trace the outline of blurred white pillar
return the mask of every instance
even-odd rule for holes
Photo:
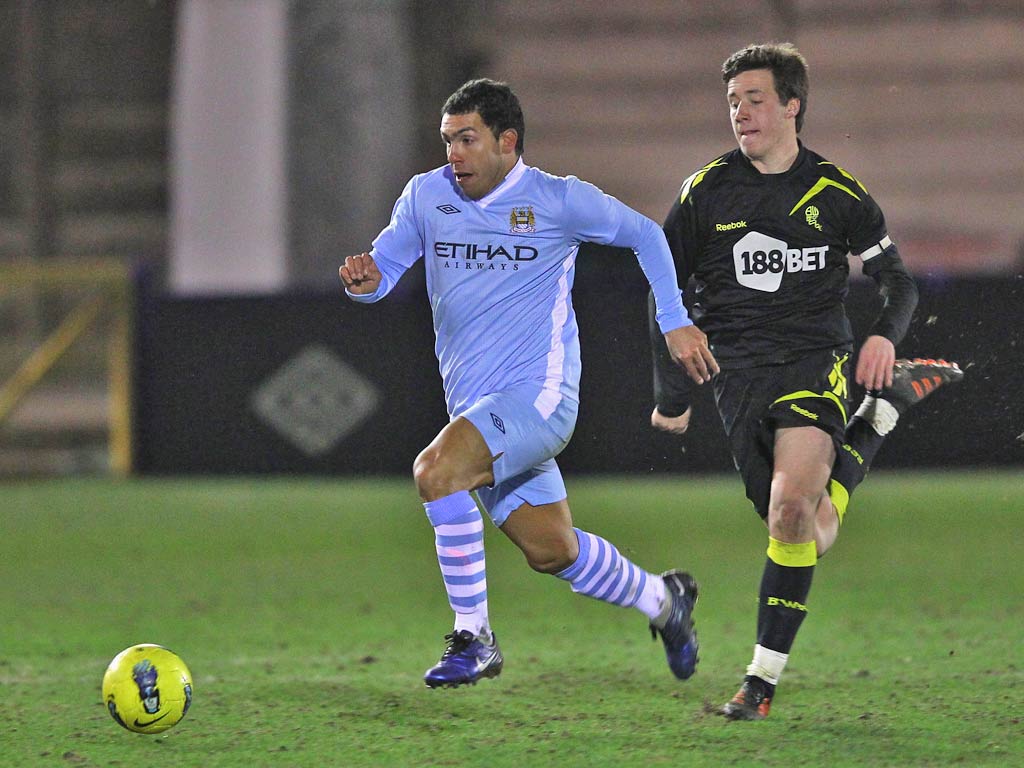
[[[171,227],[169,269],[170,289],[176,293],[263,293],[281,289],[287,284],[286,94],[287,0],[180,0],[172,97],[170,169]]]
[[[338,290],[337,266],[345,256],[365,250],[389,220],[393,204],[412,174],[443,163],[444,153],[436,138],[429,165],[417,164],[415,150],[419,134],[437,137],[441,103],[430,104],[427,115],[414,114],[416,76],[410,8],[417,0],[291,0],[289,15],[289,171],[290,281],[321,289]]]

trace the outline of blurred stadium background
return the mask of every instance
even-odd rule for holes
[[[970,367],[965,384],[928,402],[887,444],[879,466],[1020,467],[1024,462],[1022,327],[1024,323],[1024,106],[1024,5],[1016,0],[762,0],[605,2],[348,0],[0,0],[0,475],[239,473],[387,474],[405,471],[445,418],[420,273],[410,273],[394,299],[374,309],[340,299],[335,270],[343,256],[364,249],[383,226],[408,176],[444,162],[437,130],[443,98],[468,77],[487,76],[512,82],[527,112],[526,160],[547,170],[587,178],[660,222],[683,178],[733,145],[718,67],[728,54],[751,41],[791,40],[809,57],[812,77],[805,142],[858,176],[878,199],[923,295],[902,355],[948,356]],[[629,258],[608,249],[586,249],[578,264],[576,296],[584,343],[583,411],[576,435],[562,462],[567,472],[729,471],[728,456],[707,393],[684,445],[645,427],[650,404],[642,277]],[[851,312],[860,331],[873,310],[873,286],[857,280]]]

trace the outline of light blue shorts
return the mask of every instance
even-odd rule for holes
[[[494,484],[477,490],[477,496],[496,526],[501,526],[512,512],[525,502],[535,506],[556,502],[566,498],[565,486],[555,458],[568,444],[575,426],[578,409],[576,402],[564,398],[546,420],[534,405],[538,388],[532,385],[486,395],[461,415],[478,428],[493,456],[501,454],[493,464]]]

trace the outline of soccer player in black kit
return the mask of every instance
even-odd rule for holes
[[[941,386],[963,378],[957,365],[940,360],[895,360],[895,346],[907,331],[918,297],[915,282],[903,264],[877,204],[853,175],[805,147],[797,138],[807,109],[807,62],[791,44],[751,45],[728,58],[722,67],[737,148],[707,164],[685,181],[664,226],[677,266],[680,286],[695,279],[691,315],[708,340],[719,370],[713,378],[715,400],[749,499],[768,527],[769,544],[760,588],[756,646],[740,690],[720,711],[733,721],[765,718],[800,624],[805,617],[815,563],[835,541],[852,492],[863,478],[880,445],[902,413]],[[877,285],[884,303],[856,356],[855,381],[868,392],[856,415],[849,415],[849,380],[855,341],[844,308],[852,253]],[[659,334],[655,345],[655,405],[651,425],[670,432],[684,433],[690,420],[689,384],[670,359]]]

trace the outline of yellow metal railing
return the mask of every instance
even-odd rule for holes
[[[75,301],[56,327],[40,342],[5,381],[0,382],[0,425],[6,420],[24,397],[32,391],[91,327],[102,319],[109,319],[106,360],[108,395],[107,423],[110,472],[118,476],[127,476],[132,470],[132,308],[133,292],[127,267],[119,263],[86,260],[71,262],[56,262],[39,265],[22,263],[0,264],[0,296],[11,290],[30,291],[34,289],[49,290],[67,288],[86,293],[86,297]]]

